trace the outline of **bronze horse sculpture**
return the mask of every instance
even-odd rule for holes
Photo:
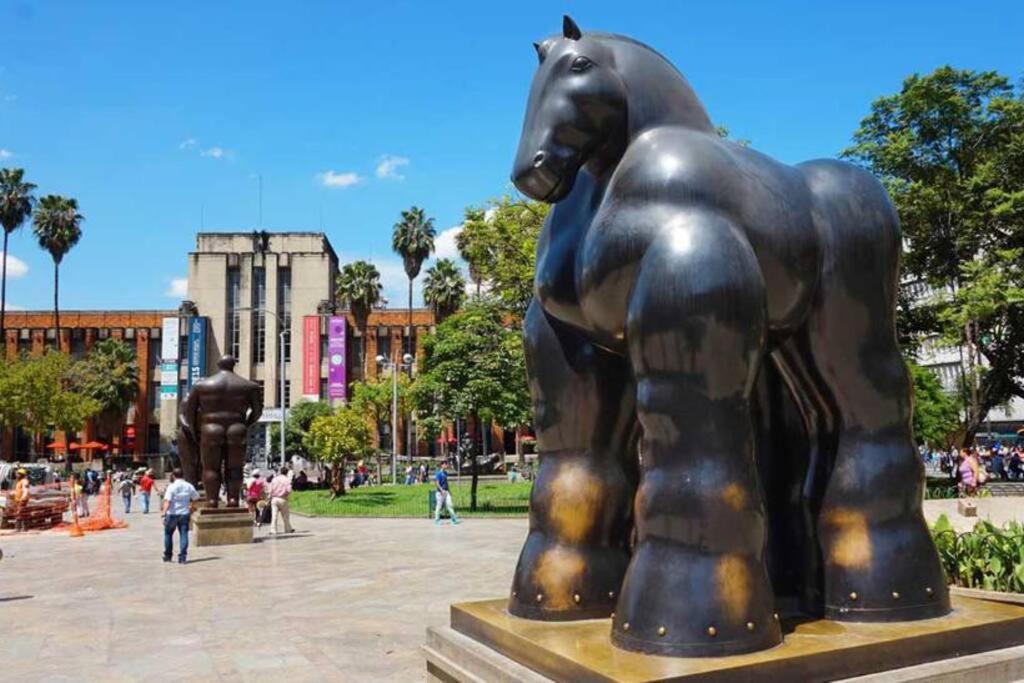
[[[562,34],[535,44],[540,62],[532,84],[513,174],[514,185],[531,198],[554,204],[539,241],[534,298],[524,322],[528,370],[541,463],[531,500],[530,529],[516,569],[509,604],[511,614],[540,621],[612,617],[612,641],[624,649],[677,656],[718,656],[758,650],[780,643],[779,605],[791,600],[807,612],[842,621],[899,621],[937,617],[950,611],[945,578],[921,511],[923,469],[911,439],[911,386],[895,340],[894,314],[901,241],[898,218],[882,186],[861,168],[829,159],[789,166],[720,137],[687,80],[660,54],[621,35],[584,33],[566,16]]]

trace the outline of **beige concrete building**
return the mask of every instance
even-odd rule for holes
[[[213,367],[221,356],[231,354],[238,359],[236,372],[264,385],[264,405],[279,407],[297,402],[302,395],[301,341],[303,337],[303,315],[333,311],[335,281],[338,270],[338,257],[324,233],[235,233],[197,233],[196,250],[188,254],[188,300],[193,302],[199,314],[208,318],[207,367]],[[282,326],[289,332],[285,336],[285,397],[280,397],[279,358]]]

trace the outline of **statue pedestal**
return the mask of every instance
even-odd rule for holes
[[[233,507],[231,508],[200,508],[193,517],[193,522],[195,529],[195,545],[199,547],[253,543],[253,518],[246,508]]]
[[[953,613],[937,619],[897,623],[854,624],[783,615],[784,644],[751,654],[712,658],[674,658],[640,654],[617,649],[611,644],[609,619],[568,622],[536,622],[513,617],[505,611],[505,599],[455,604],[451,608],[451,627],[429,628],[425,652],[429,681],[463,682],[474,681],[633,681],[832,681],[867,675],[864,682],[958,680],[1012,681],[1024,678],[1024,607],[953,595]]]

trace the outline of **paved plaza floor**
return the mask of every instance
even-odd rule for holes
[[[0,658],[7,681],[418,681],[426,679],[421,650],[426,626],[446,624],[450,602],[498,597],[506,593],[528,522],[524,519],[471,519],[458,526],[435,527],[429,520],[325,519],[295,518],[296,534],[269,539],[262,530],[259,544],[192,549],[188,565],[161,563],[161,518],[132,512],[127,529],[102,532],[75,539],[55,532],[0,537]],[[998,522],[1024,517],[1024,498],[979,498],[980,515]],[[945,511],[958,526],[968,528],[976,521],[958,517],[955,501],[926,501],[929,522]]]
[[[436,528],[430,520],[314,519],[292,517],[297,533],[249,545],[193,548],[187,565],[163,564],[160,515],[131,513],[128,529],[100,532],[76,539],[56,532],[0,537],[4,557],[0,565],[0,670],[6,680],[31,681],[418,681],[426,679],[421,647],[427,625],[447,623],[450,602],[505,595],[527,527],[526,519],[473,519]]]

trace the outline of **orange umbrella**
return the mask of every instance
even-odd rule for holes
[[[46,445],[46,449],[59,450],[63,450],[67,448],[67,445],[63,442],[53,442]]]
[[[97,441],[89,441],[79,446],[80,448],[93,449],[100,449],[105,451],[109,449],[107,445]]]

